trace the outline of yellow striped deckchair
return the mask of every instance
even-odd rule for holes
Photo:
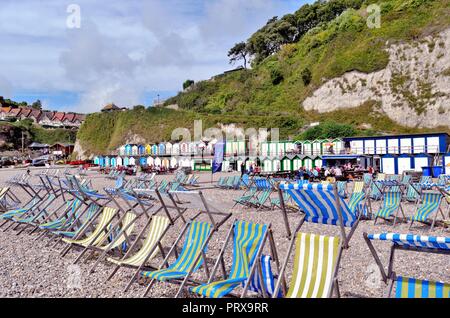
[[[340,239],[337,237],[332,237],[303,233],[298,233],[296,241],[296,251],[295,255],[293,276],[286,298],[326,298],[331,297],[337,273],[336,269],[340,256]],[[276,289],[275,295],[278,293]]]
[[[387,176],[386,175],[386,174],[379,173],[377,176],[377,181],[385,181]]]
[[[121,228],[117,230],[121,233],[119,237],[113,239],[113,241],[109,244],[105,246],[99,246],[97,247],[103,250],[109,250],[114,249],[121,246],[127,239],[127,237],[130,237],[134,229],[136,216],[134,213],[129,212],[125,216],[120,227]],[[100,242],[101,245],[104,242]]]
[[[109,224],[116,213],[116,209],[108,207],[104,207],[101,218],[98,224],[93,232],[87,237],[83,239],[78,240],[78,239],[63,238],[63,242],[74,245],[84,246],[84,247],[92,245],[95,246],[99,244],[104,240],[107,235],[107,231],[105,231],[106,226]],[[101,234],[103,230],[104,234]]]
[[[396,291],[395,298],[429,298],[433,299],[438,298],[450,298],[450,284],[445,283],[441,282],[435,282],[426,280],[422,280],[411,278],[409,278],[398,276],[395,283]]]
[[[426,223],[431,217],[434,214],[433,220],[432,221],[431,230],[433,230],[437,217],[439,210],[440,212],[440,207],[442,199],[442,194],[439,192],[436,193],[432,192],[424,193],[421,199],[421,203],[418,207],[415,214],[411,217],[411,221],[410,230],[414,222]]]
[[[138,267],[144,264],[144,262],[148,261],[152,259],[157,255],[159,250],[154,247],[158,244],[162,235],[166,230],[170,223],[169,219],[167,217],[159,216],[155,216],[152,220],[149,228],[147,237],[143,243],[142,247],[137,253],[132,256],[128,258],[124,257],[123,259],[119,260],[112,258],[107,258],[108,261],[117,265],[122,266]],[[149,252],[151,254],[149,257]]]
[[[364,182],[362,181],[358,181],[354,182],[353,194],[354,193],[359,193],[363,192],[364,188]]]

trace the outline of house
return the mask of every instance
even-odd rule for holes
[[[41,116],[38,122],[41,126],[47,127],[51,127],[53,126],[53,122],[52,120],[55,114],[55,112],[51,111],[43,111]]]
[[[32,109],[27,107],[22,107],[21,110],[20,114],[18,119],[23,120],[28,119],[32,111]]]
[[[121,111],[122,109],[117,106],[113,103],[111,103],[107,105],[100,111],[103,112],[108,112]]]
[[[54,115],[53,119],[52,117],[52,126],[55,127],[62,127],[63,125],[63,121],[66,114],[63,112],[56,112]]]
[[[73,113],[65,113],[64,117],[62,121],[63,126],[68,128],[75,127],[74,122],[76,115]]]
[[[42,111],[39,109],[32,109],[28,117],[28,118],[32,120],[36,123],[38,123],[42,115]]]
[[[56,143],[50,147],[50,150],[53,155],[59,156],[66,157],[71,155],[74,149],[74,145],[72,144]]]

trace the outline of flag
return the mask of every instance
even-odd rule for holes
[[[217,173],[222,171],[222,165],[224,157],[224,149],[225,143],[222,141],[218,141],[215,145],[214,160],[213,158],[212,174]]]

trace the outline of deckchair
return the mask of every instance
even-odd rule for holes
[[[207,283],[191,288],[190,291],[195,294],[210,298],[221,298],[229,294],[239,286],[244,285],[244,290],[240,296],[244,296],[254,275],[260,275],[256,271],[259,264],[256,260],[260,258],[266,239],[270,236],[273,242],[272,234],[269,226],[241,221],[235,221],[231,227],[226,238]],[[226,278],[226,272],[224,255],[231,238],[233,235],[233,261],[231,267],[230,274]],[[220,265],[222,265],[223,276],[223,280],[212,282]]]
[[[2,187],[4,188],[0,188],[0,211],[6,211],[19,206],[21,202],[13,192],[11,191],[10,187]]]
[[[373,175],[371,174],[365,173],[363,176],[363,183],[365,186],[369,186],[373,179]]]
[[[444,219],[445,217],[443,211],[441,210],[442,194],[439,192],[427,192],[422,195],[420,206],[419,204],[414,215],[411,219],[410,230],[415,222],[426,223],[434,213],[433,221],[432,219],[430,231],[433,231],[435,225],[437,220],[438,213],[439,211]]]
[[[252,187],[241,196],[239,198],[235,199],[234,200],[235,204],[233,207],[237,205],[238,204],[246,206],[250,206],[251,205],[250,200],[253,199],[256,194],[257,190],[256,188]]]
[[[158,254],[159,251],[164,258],[165,256],[164,250],[162,246],[161,241],[167,232],[171,224],[169,218],[162,216],[152,216],[136,239],[134,243],[123,257],[119,259],[111,257],[106,259],[116,266],[107,279],[109,280],[119,271],[121,267],[126,267],[136,269],[136,271],[124,291],[126,292],[133,282],[134,280],[144,267],[147,267],[149,262],[153,260]],[[138,251],[133,255],[137,247],[137,244],[143,236],[147,228],[148,228],[146,237]]]
[[[219,177],[218,181],[217,182],[216,186],[220,188],[223,187],[224,183],[225,185],[226,178],[224,177]]]
[[[420,182],[420,184],[424,184],[431,183],[432,179],[432,177],[430,176],[422,176]]]
[[[408,234],[387,233],[381,234],[370,234],[364,233],[363,236],[379,268],[383,280],[387,285],[387,291],[385,295],[389,298],[393,297],[398,298],[450,298],[450,283],[434,282],[427,280],[422,280],[400,276],[395,273],[394,268],[395,252],[398,250],[447,255],[450,255],[450,238],[445,237],[423,236]],[[373,243],[373,241],[391,242],[391,246],[387,274]],[[395,294],[392,293],[395,288]]]
[[[328,298],[332,296],[334,291],[339,295],[337,275],[342,251],[340,237],[333,237],[303,233],[299,232],[291,244],[288,257],[292,249],[294,241],[296,246],[293,275],[286,298]],[[276,297],[280,286],[281,280],[279,280],[275,289],[274,298]],[[280,275],[281,277],[284,273],[287,263],[287,258]]]
[[[394,214],[393,226],[395,226],[398,218],[398,212],[401,212],[404,218],[406,218],[403,209],[401,202],[402,198],[402,192],[385,192],[383,196],[383,205],[375,215],[374,226],[380,217],[381,218],[389,221]]]
[[[110,224],[112,220],[117,214],[117,210],[109,207],[104,207],[102,211],[100,219],[93,232],[85,238],[81,238],[85,231],[81,231],[76,237],[72,239],[68,238],[63,238],[63,242],[69,245],[61,252],[61,256],[65,256],[70,250],[73,246],[86,247],[92,245],[96,245],[101,243],[106,236],[107,239],[106,227]],[[88,225],[93,223],[94,219],[87,224]]]
[[[348,197],[347,190],[347,182],[345,181],[339,181],[335,184],[337,184],[338,193],[340,197],[344,199]]]
[[[412,177],[411,175],[407,175],[405,174],[402,179],[401,183],[405,186],[407,186],[411,183]]]
[[[185,226],[164,260],[158,270],[154,271],[145,271],[141,273],[142,277],[151,279],[151,280],[142,297],[146,297],[149,292],[156,281],[164,282],[173,281],[184,279],[182,283],[182,287],[187,283],[186,278],[199,269],[203,265],[207,268],[205,256],[206,249],[212,233],[212,228],[211,224],[205,222],[189,221]],[[168,262],[171,255],[175,252],[177,245],[181,240],[185,234],[185,241],[181,251],[175,262],[166,268],[163,268]]]
[[[331,184],[326,186],[319,184],[307,184],[302,186],[295,184],[284,184],[280,186],[280,191],[287,191],[305,215],[301,222],[301,225],[306,222],[339,226],[344,241],[342,243],[346,249],[350,240],[360,220],[356,212],[351,210],[345,201],[338,196],[336,184]],[[285,222],[287,233],[290,239],[291,233],[287,216],[287,212],[283,206],[283,215]],[[347,235],[345,228],[351,229]]]
[[[258,209],[257,210],[263,209],[264,208],[269,209],[272,207],[268,205],[267,206],[267,202],[270,202],[270,197],[272,193],[272,189],[264,189],[256,195],[247,202],[253,207]]]
[[[0,215],[0,220],[8,220],[17,215],[21,215],[24,214],[31,209],[41,203],[41,202],[42,201],[37,198],[33,198],[28,202],[27,202],[23,208],[20,208],[12,210],[7,211]],[[0,227],[3,226],[4,222]]]
[[[413,183],[415,184],[410,184],[407,189],[406,197],[405,199],[409,202],[417,202],[420,197],[422,190],[421,184],[419,183]]]

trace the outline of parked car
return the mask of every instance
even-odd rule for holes
[[[43,156],[41,157],[40,157],[33,159],[31,165],[36,167],[47,166],[45,165],[49,164],[49,156]]]

